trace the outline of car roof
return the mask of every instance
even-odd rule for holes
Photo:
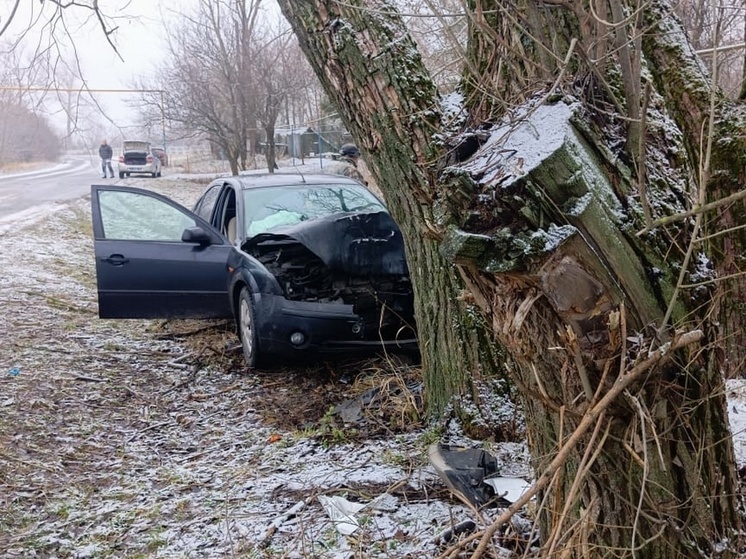
[[[251,174],[235,176],[228,179],[242,189],[248,189],[277,186],[306,186],[336,184],[358,185],[363,186],[362,184],[346,176],[329,174],[271,173],[266,173],[262,174]]]

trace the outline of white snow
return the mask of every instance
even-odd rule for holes
[[[191,353],[183,339],[164,337],[147,321],[109,321],[97,319],[91,234],[81,224],[90,223],[88,202],[80,200],[67,205],[41,209],[2,224],[0,338],[0,447],[7,460],[0,474],[0,504],[6,529],[0,531],[0,547],[5,558],[56,557],[255,557],[380,558],[434,557],[440,552],[434,538],[445,529],[474,515],[464,506],[450,498],[424,456],[433,434],[425,430],[389,438],[325,446],[303,431],[282,432],[278,442],[270,442],[277,430],[265,424],[257,410],[270,389],[281,390],[282,377],[272,380],[239,370],[212,366],[207,356],[195,372],[180,365]],[[727,381],[728,408],[738,465],[746,465],[746,380]],[[518,443],[487,444],[498,458],[503,476],[528,477],[526,446]],[[181,174],[158,180],[130,180],[130,184],[154,188],[187,205],[205,188],[199,184],[179,182]],[[356,503],[354,538],[341,535],[321,504],[320,496]],[[204,356],[231,352],[228,346],[212,345]],[[463,444],[482,444],[458,435],[458,426],[448,429]],[[523,484],[517,479],[507,488],[512,498]],[[532,132],[524,131],[521,141],[536,141]]]

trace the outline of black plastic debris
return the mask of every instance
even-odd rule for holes
[[[428,450],[429,461],[441,479],[455,495],[464,501],[481,508],[494,499],[495,495],[491,487],[484,483],[485,478],[496,475],[498,466],[497,459],[482,449],[455,447],[435,442]]]

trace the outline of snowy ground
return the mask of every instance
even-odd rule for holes
[[[418,369],[393,360],[317,362],[303,367],[247,372],[231,325],[219,322],[106,321],[98,319],[88,199],[83,199],[45,215],[28,217],[2,232],[0,298],[0,548],[2,557],[24,558],[191,557],[426,557],[441,553],[435,538],[452,524],[474,516],[452,497],[427,463],[426,448],[440,434],[422,424]],[[190,205],[211,176],[201,176],[198,183],[173,173],[163,178],[120,181],[152,188]],[[366,506],[355,515],[360,526],[351,536],[342,535],[321,504],[324,497],[340,497]],[[387,397],[362,410],[363,420],[347,424],[331,411],[336,404],[354,399],[375,386]],[[505,458],[506,474],[528,473],[520,443],[490,447]]]
[[[0,267],[0,556],[12,558],[187,558],[258,557],[339,558],[358,557],[415,558],[439,556],[447,547],[436,544],[437,535],[474,514],[452,498],[426,461],[426,448],[444,432],[424,425],[420,415],[419,370],[394,360],[371,359],[360,362],[322,361],[299,367],[247,372],[231,326],[220,322],[107,321],[98,319],[88,199],[83,199],[44,216],[26,220],[1,234]],[[213,175],[189,176],[172,173],[161,178],[119,181],[149,187],[190,205]],[[740,465],[746,463],[746,389],[741,381],[729,381],[729,404]],[[342,497],[365,507],[354,515],[360,527],[351,535],[342,535],[321,504],[325,497]],[[487,447],[500,458],[504,475],[529,475],[523,444],[494,442]],[[363,420],[345,424],[333,406],[353,400],[374,387],[387,397],[361,409]],[[470,443],[449,430],[450,442]]]

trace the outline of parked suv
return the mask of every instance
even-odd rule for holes
[[[118,170],[119,178],[133,174],[149,174],[153,177],[160,177],[161,173],[162,163],[159,157],[153,155],[150,143],[146,141],[124,141],[122,147],[122,153],[119,157],[118,164]]]

